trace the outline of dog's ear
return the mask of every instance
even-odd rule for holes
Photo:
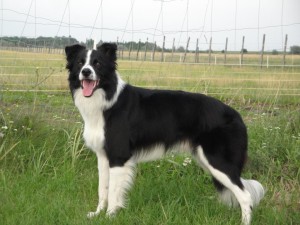
[[[102,45],[98,46],[97,45],[97,50],[104,54],[106,56],[110,58],[111,60],[116,61],[116,55],[117,49],[117,45],[113,43],[103,43]]]
[[[74,44],[76,45],[67,46],[65,47],[65,51],[68,62],[69,61],[75,57],[73,56],[76,56],[81,50],[85,50],[86,48],[85,46],[78,44]]]

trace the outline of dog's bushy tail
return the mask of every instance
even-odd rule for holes
[[[264,197],[265,191],[262,185],[262,184],[255,180],[247,180],[241,179],[242,182],[246,190],[248,190],[251,195],[253,203],[253,206],[257,206],[263,197]]]
[[[264,196],[265,192],[263,187],[262,184],[255,180],[246,180],[241,178],[242,183],[244,187],[250,194],[253,202],[253,206],[257,206],[261,200]],[[225,188],[220,192],[220,200],[225,204],[231,207],[235,207],[239,206],[239,204],[236,198],[232,192],[229,189]]]

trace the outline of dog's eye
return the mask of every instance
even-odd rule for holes
[[[96,62],[95,65],[98,69],[100,67],[100,63],[98,62]]]
[[[78,65],[81,66],[83,65],[82,61],[78,61]]]

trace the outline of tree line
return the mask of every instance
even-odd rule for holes
[[[63,49],[66,45],[79,44],[85,45],[91,49],[94,45],[94,39],[87,39],[86,42],[80,42],[75,38],[70,36],[68,37],[64,36],[58,37],[59,36],[53,37],[45,37],[41,36],[36,38],[23,37],[11,36],[5,36],[0,38],[0,46],[6,47],[39,48],[46,48]],[[138,48],[142,51],[147,48],[149,52],[154,49],[158,52],[162,52],[162,47],[154,43],[148,42],[138,42],[130,41],[128,42],[118,43],[119,50],[123,50],[127,51],[132,50],[137,50]],[[186,50],[181,46],[174,50],[179,52],[183,52]],[[164,48],[164,52],[171,52],[173,49]],[[99,45],[104,42],[100,41],[96,44]]]
[[[0,42],[0,46],[11,47],[24,47],[53,48],[63,48],[67,45],[71,45],[76,43],[80,43],[78,40],[70,36],[68,37],[63,36],[61,37],[45,37],[41,36],[36,38],[20,37],[15,36],[11,37],[8,37],[4,36],[6,37],[1,37]]]
[[[41,36],[36,38],[21,37],[13,36],[14,37],[9,36],[5,36],[0,38],[0,46],[9,47],[28,47],[48,48],[63,49],[65,46],[75,44],[77,43],[85,45],[91,49],[94,44],[94,40],[90,39],[87,39],[86,42],[80,42],[75,38],[70,36],[68,37],[64,36],[58,37],[59,36],[53,37],[45,37]],[[126,51],[139,49],[141,52],[146,50],[151,51],[155,48],[155,51],[160,52],[162,51],[162,47],[155,43],[147,42],[138,42],[131,41],[127,42],[118,43],[119,50],[124,50]],[[182,45],[174,49],[170,48],[164,48],[164,52],[172,52],[172,50],[178,52],[185,52],[186,50]],[[300,46],[296,45],[292,45],[294,46],[290,46],[290,54],[300,54]],[[271,54],[279,54],[278,50],[273,50]],[[201,51],[198,49],[198,53],[204,52],[208,52],[208,50]],[[247,49],[243,49],[243,53],[248,53]],[[195,50],[187,50],[187,52],[195,52]],[[104,42],[100,41],[96,44],[98,45]]]

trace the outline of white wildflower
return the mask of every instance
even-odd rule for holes
[[[8,128],[7,126],[2,126],[1,128],[5,130],[9,129]]]
[[[185,161],[181,164],[184,166],[188,166],[186,165],[191,164],[192,161],[191,158],[187,157],[183,160]]]

